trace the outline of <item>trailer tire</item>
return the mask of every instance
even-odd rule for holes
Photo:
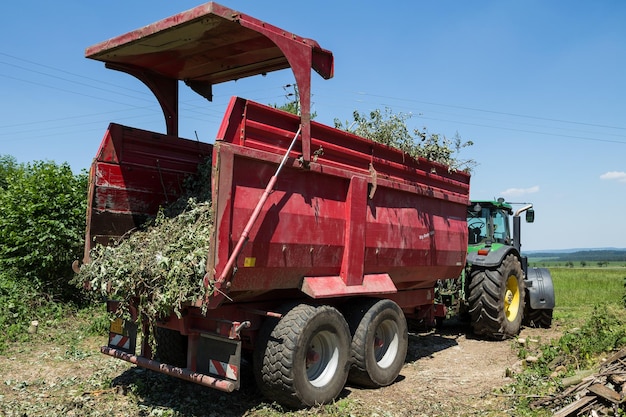
[[[290,309],[280,320],[271,318],[267,319],[260,331],[258,344],[255,348],[253,366],[258,387],[265,397],[286,406],[297,408],[330,402],[338,396],[346,382],[350,365],[349,360],[350,338],[348,325],[339,311],[329,306],[315,306],[300,304]]]
[[[352,367],[349,372],[348,381],[356,385],[373,388],[390,385],[396,380],[405,362],[408,345],[408,335],[407,324],[404,314],[399,306],[391,300],[385,299],[368,299],[349,307],[350,311],[345,313],[352,336],[351,352],[352,360]]]
[[[159,362],[178,367],[185,368],[187,365],[187,349],[188,339],[179,332],[171,329],[156,327],[155,332],[156,349],[154,355],[155,359]]]
[[[550,328],[552,324],[553,314],[553,309],[533,309],[527,306],[525,313],[524,320],[524,324],[530,327],[539,328]]]
[[[524,276],[521,264],[515,254],[508,254],[497,268],[490,268],[474,265],[470,272],[469,310],[471,317],[474,333],[495,339],[501,339],[513,337],[519,333],[524,312],[525,298]]]

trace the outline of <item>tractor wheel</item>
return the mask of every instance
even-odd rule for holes
[[[385,299],[368,299],[353,306],[349,306],[350,311],[345,314],[352,334],[351,354],[353,363],[348,378],[351,383],[372,388],[386,386],[394,382],[402,369],[407,354],[408,340],[407,323],[403,312],[395,302]]]
[[[525,301],[525,291],[522,267],[517,257],[510,253],[497,268],[493,269],[478,267],[473,267],[470,273],[469,311],[471,316],[473,329],[476,334],[495,339],[501,339],[515,336],[519,333],[523,316]]]
[[[552,324],[553,313],[553,309],[532,309],[528,304],[525,311],[524,320],[524,324],[530,327],[541,328],[550,328]]]
[[[159,327],[155,327],[155,333],[156,349],[154,355],[155,359],[163,363],[174,366],[184,368],[187,366],[187,349],[188,339],[179,332],[174,330]]]
[[[253,365],[258,387],[267,398],[289,407],[311,406],[332,401],[341,391],[346,383],[349,367],[350,334],[348,326],[343,316],[335,308],[328,306],[317,307],[303,304],[291,308],[280,320],[268,318],[260,330],[259,345],[255,348]]]

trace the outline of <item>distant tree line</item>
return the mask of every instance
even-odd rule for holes
[[[531,260],[536,257],[536,261],[541,262],[545,261],[551,263],[564,263],[579,264],[582,266],[589,266],[601,264],[600,267],[609,263],[622,262],[626,262],[626,249],[609,249],[605,250],[588,250],[564,253],[525,253]]]

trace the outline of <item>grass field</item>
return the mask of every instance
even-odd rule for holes
[[[618,307],[623,306],[624,288],[626,276],[626,268],[606,268],[592,268],[550,267],[550,272],[552,276],[555,289],[556,305],[554,316],[556,320],[563,321],[568,325],[577,326],[579,322],[588,318],[594,306],[603,305]]]

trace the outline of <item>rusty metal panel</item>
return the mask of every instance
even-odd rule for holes
[[[92,246],[95,242],[106,244],[116,240],[130,230],[141,226],[149,216],[155,215],[160,207],[176,200],[183,190],[182,185],[186,176],[196,172],[199,163],[205,160],[212,152],[212,145],[127,127],[112,123],[105,134],[90,170],[87,222],[87,232],[85,244],[85,261]]]

